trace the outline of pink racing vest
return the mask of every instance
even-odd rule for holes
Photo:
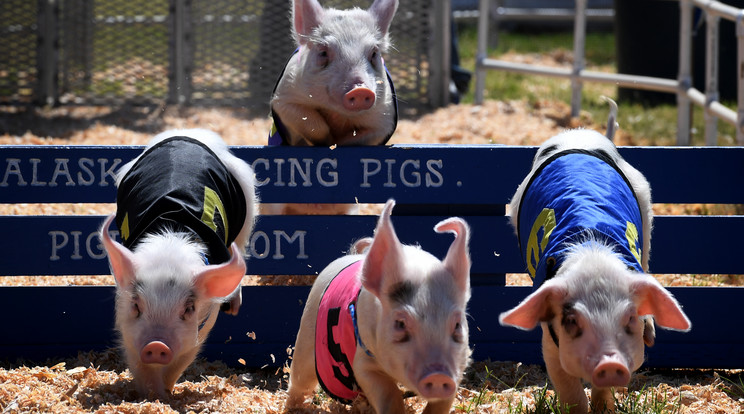
[[[355,312],[356,302],[362,287],[357,275],[362,262],[361,260],[349,265],[336,276],[327,287],[320,301],[316,325],[316,335],[315,352],[316,372],[320,385],[329,396],[342,402],[349,404],[357,397],[360,392],[352,370],[352,365],[357,347],[356,317]]]

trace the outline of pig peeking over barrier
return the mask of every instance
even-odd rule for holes
[[[354,246],[351,252],[365,251],[361,254],[351,254],[336,260],[322,271],[312,288],[306,303],[295,345],[286,408],[299,408],[319,382],[328,395],[347,403],[363,392],[377,413],[404,413],[404,406],[399,384],[428,400],[426,412],[447,414],[455,397],[457,387],[470,358],[466,305],[470,297],[469,277],[470,263],[468,246],[469,228],[461,218],[452,218],[439,222],[434,229],[438,232],[451,232],[456,235],[444,260],[440,261],[420,248],[401,244],[396,235],[390,217],[395,202],[390,199],[381,213],[373,239],[363,239]]]
[[[298,48],[288,61],[275,86],[270,103],[273,122],[268,141],[269,145],[314,146],[359,145],[383,145],[390,139],[397,125],[398,107],[392,80],[384,64],[382,55],[387,52],[390,43],[388,31],[398,6],[398,0],[375,0],[368,10],[354,8],[347,10],[325,9],[315,0],[294,0],[292,8],[292,32]],[[359,208],[353,204],[266,204],[262,205],[262,214],[304,214],[309,215],[356,214]]]
[[[388,30],[398,5],[398,0],[375,0],[368,10],[356,8],[348,10],[325,9],[315,0],[294,0],[292,10],[293,33],[298,49],[289,60],[275,87],[271,102],[271,109],[274,122],[269,139],[269,145],[318,146],[347,145],[379,145],[388,141],[397,125],[397,105],[393,85],[382,58],[389,46]]]
[[[144,397],[152,395],[160,398],[167,396],[180,376],[195,358],[217,318],[221,304],[227,313],[237,314],[241,301],[240,283],[246,271],[244,256],[256,216],[256,198],[253,171],[247,164],[230,153],[226,145],[217,134],[204,130],[173,130],[155,136],[140,156],[124,166],[117,174],[117,213],[106,220],[100,233],[117,286],[116,307],[116,328],[121,336],[121,344],[138,393]],[[124,245],[110,238],[109,227],[115,217]]]
[[[623,159],[610,139],[591,130],[572,130],[558,135],[545,142],[538,150],[531,171],[518,188],[510,204],[511,221],[517,232],[521,250],[536,290],[514,308],[500,315],[500,324],[530,330],[541,322],[543,354],[548,373],[562,404],[571,406],[571,413],[586,413],[589,406],[581,380],[590,381],[592,406],[597,411],[614,410],[614,397],[610,388],[627,386],[631,373],[640,367],[644,359],[644,343],[651,346],[655,340],[654,319],[661,327],[687,332],[692,325],[672,295],[647,273],[652,222],[651,189],[645,177]]]

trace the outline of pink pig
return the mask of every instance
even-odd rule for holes
[[[257,200],[254,190],[254,175],[250,167],[231,153],[218,135],[204,130],[173,130],[156,136],[138,158],[125,165],[117,174],[117,214],[109,217],[101,228],[101,236],[117,286],[115,326],[121,336],[121,344],[138,393],[144,397],[152,395],[161,398],[167,396],[180,376],[195,358],[217,319],[221,303],[229,314],[237,314],[241,302],[240,284],[246,270],[243,251],[252,231]],[[109,228],[115,216],[124,245],[110,238]]]
[[[325,9],[315,0],[294,0],[292,8],[293,35],[298,48],[290,58],[278,80],[271,98],[271,112],[273,123],[269,136],[269,145],[314,146],[357,145],[383,145],[390,139],[397,125],[398,114],[397,101],[392,80],[387,71],[382,57],[389,47],[389,28],[398,6],[398,0],[375,0],[367,11],[357,7],[347,10]],[[262,204],[262,214],[319,215],[358,214],[358,206],[354,204],[295,203],[291,204]]]
[[[398,0],[375,0],[368,10],[356,8],[348,10],[325,9],[315,0],[294,0],[292,11],[293,33],[298,49],[288,62],[276,86],[271,102],[274,125],[269,141],[270,145],[282,144],[295,146],[375,145],[384,143],[390,138],[397,124],[397,106],[391,81],[387,74],[382,57],[389,47],[388,29],[398,6]]]
[[[651,346],[655,340],[654,321],[664,328],[683,331],[691,329],[690,322],[672,295],[647,273],[649,257],[652,218],[650,186],[641,173],[622,159],[610,139],[591,130],[573,130],[558,135],[545,142],[538,150],[531,171],[518,188],[510,204],[511,221],[516,230],[528,270],[534,280],[535,291],[514,308],[500,315],[499,323],[530,331],[540,322],[543,332],[542,342],[544,359],[550,377],[562,404],[572,406],[570,413],[586,413],[589,407],[581,380],[591,383],[591,400],[593,409],[614,411],[613,387],[628,386],[631,373],[640,367],[644,359],[644,343]]]
[[[469,361],[468,330],[465,308],[470,296],[469,281],[468,225],[460,218],[450,218],[435,225],[436,232],[453,232],[456,236],[443,262],[417,247],[401,245],[389,219],[395,201],[389,200],[380,216],[373,240],[364,239],[352,248],[352,252],[361,251],[365,253],[345,256],[333,262],[320,274],[311,291],[303,314],[294,352],[286,408],[299,408],[319,382],[329,395],[344,402],[349,402],[362,392],[377,413],[404,413],[404,406],[399,384],[428,400],[426,413],[448,413],[455,397],[457,386]]]

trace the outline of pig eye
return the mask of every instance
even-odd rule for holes
[[[316,57],[317,57],[317,65],[322,68],[326,68],[329,64],[330,62],[330,58],[329,54],[328,49],[324,47],[320,47]]]
[[[626,325],[624,329],[626,334],[631,335],[633,335],[635,330],[634,327],[636,326],[638,319],[634,316],[630,316]]]
[[[460,322],[456,323],[452,337],[452,338],[454,342],[459,344],[463,342],[462,327],[460,323],[458,323]]]
[[[373,67],[376,67],[378,63],[379,57],[379,52],[378,48],[374,48],[371,52],[369,56],[369,61]]]
[[[184,320],[195,312],[195,306],[193,302],[189,301],[188,303],[187,301],[185,308],[184,307],[184,312],[181,316],[181,319]]]
[[[405,321],[401,319],[396,319],[394,326],[394,341],[398,343],[404,343],[410,341],[410,336]]]
[[[135,319],[140,317],[142,313],[139,305],[140,299],[139,295],[135,294],[134,293],[131,297],[131,305],[130,310],[131,314]]]
[[[139,318],[141,316],[141,312],[139,306],[136,302],[133,302],[132,307],[132,313],[135,318]]]
[[[561,324],[565,330],[568,335],[573,338],[577,338],[581,336],[583,332],[579,324],[578,319],[576,312],[572,310],[567,310],[569,311],[564,311],[563,317],[561,321]]]

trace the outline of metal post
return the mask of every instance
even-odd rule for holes
[[[718,117],[709,111],[711,103],[719,101],[718,80],[719,52],[719,42],[718,38],[720,17],[708,12],[706,16],[706,88],[705,92],[706,98],[706,102],[704,115],[705,123],[705,139],[706,145],[713,146],[717,145],[717,131]]]
[[[479,105],[483,103],[484,97],[486,70],[482,65],[483,61],[487,57],[489,22],[489,4],[490,0],[479,0],[478,32],[477,49],[475,67],[475,91],[474,102]]]
[[[439,30],[434,30],[434,43],[431,49],[431,58],[432,63],[430,71],[431,81],[432,86],[429,93],[431,106],[439,107],[448,105],[450,101],[449,94],[449,90],[451,66],[451,4],[450,0],[433,0],[434,14],[434,27],[439,27]]]
[[[586,25],[586,12],[587,0],[576,0],[575,10],[574,31],[574,56],[573,69],[571,81],[572,94],[571,103],[571,116],[576,117],[580,115],[583,82],[578,77],[584,68],[585,62],[585,47]]]
[[[188,1],[178,0],[171,0],[170,5],[170,35],[169,84],[169,103],[184,104],[190,99],[190,84],[187,74],[187,66],[189,62],[187,54],[186,34],[187,20],[189,14],[186,9],[188,5]]]
[[[40,40],[38,48],[37,63],[39,75],[39,82],[37,86],[37,100],[43,105],[52,105],[56,103],[57,99],[57,65],[58,61],[57,56],[58,51],[56,47],[58,43],[57,32],[58,7],[55,0],[39,0],[38,5],[39,9],[38,16],[38,35]]]
[[[744,10],[741,10],[736,20],[736,30],[738,50],[737,59],[738,60],[737,71],[738,105],[737,112],[736,135],[736,140],[739,145],[744,145]]]
[[[687,90],[692,86],[692,75],[691,71],[692,59],[691,43],[692,31],[692,5],[690,0],[680,0],[679,4],[680,8],[680,25],[679,48],[679,65],[677,99],[678,114],[677,125],[677,145],[685,146],[690,145],[691,115],[692,104],[690,99],[687,94]]]

